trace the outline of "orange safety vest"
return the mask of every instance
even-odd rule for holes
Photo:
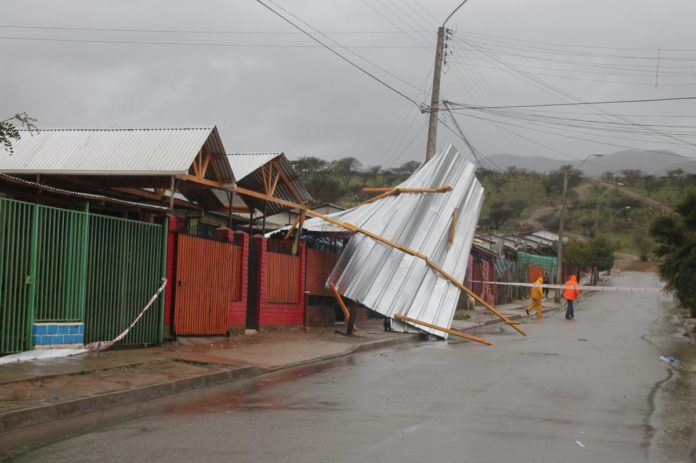
[[[573,286],[573,288],[568,288],[564,289],[564,297],[566,300],[575,301],[579,295],[580,291],[577,287],[577,281],[575,276],[572,276],[569,280],[564,283],[564,286]]]

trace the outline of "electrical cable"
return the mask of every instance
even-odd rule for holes
[[[272,8],[261,0],[255,0],[261,5],[273,13],[292,26],[297,29],[341,59],[370,77],[400,96],[414,104],[421,110],[423,107],[414,100],[368,71],[344,56],[299,26],[276,10]]]

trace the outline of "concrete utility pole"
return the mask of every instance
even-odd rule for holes
[[[426,162],[434,156],[436,148],[440,92],[441,73],[443,60],[444,45],[445,27],[439,27],[438,29],[435,62],[434,66],[433,85],[430,108],[428,135],[426,153]]]
[[[449,15],[438,29],[436,51],[433,79],[433,85],[431,98],[428,134],[426,149],[426,161],[430,160],[434,155],[436,150],[438,117],[439,110],[440,90],[441,73],[444,55],[444,47],[446,30],[445,26],[449,19],[469,0],[463,0]]]

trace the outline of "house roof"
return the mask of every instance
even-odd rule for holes
[[[234,164],[233,169],[236,179],[241,180],[250,174],[268,163],[279,156],[283,155],[282,151],[273,153],[234,153],[228,154],[228,159]]]
[[[281,153],[244,153],[228,154],[229,161],[239,186],[248,189],[261,192],[266,192],[266,185],[275,183],[275,189],[272,195],[278,198],[299,203],[307,204],[312,202],[313,198],[301,183],[297,174],[285,155]],[[251,197],[243,196],[244,200],[251,208],[261,211],[265,211],[267,215],[273,215],[288,209],[288,207],[271,202]],[[279,182],[274,182],[277,177]]]
[[[37,131],[20,131],[21,138],[13,143],[14,155],[0,157],[0,172],[11,174],[145,176],[186,175],[199,152],[206,143],[221,181],[226,182],[234,179],[216,128],[200,128],[142,129],[44,129]]]

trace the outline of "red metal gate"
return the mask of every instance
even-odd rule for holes
[[[177,335],[214,335],[225,334],[228,329],[228,306],[230,302],[241,298],[242,284],[242,246],[183,235],[178,235],[177,252],[177,264],[174,315],[174,330]]]

